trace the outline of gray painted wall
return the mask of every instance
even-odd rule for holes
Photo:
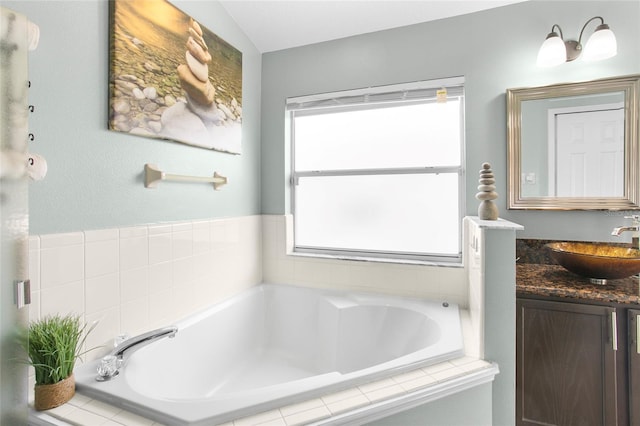
[[[74,1],[2,1],[2,5],[24,14],[41,28],[41,36],[38,48],[30,54],[29,70],[32,87],[29,92],[29,100],[36,108],[30,119],[30,127],[36,138],[31,144],[31,151],[42,154],[48,161],[49,171],[45,180],[30,184],[30,234],[56,233],[169,221],[260,214],[260,103],[261,55],[222,7],[216,2],[171,0],[173,4],[243,52],[243,155],[235,156],[177,143],[107,131],[108,97],[108,2],[104,0]],[[144,188],[142,171],[145,163],[154,163],[171,173],[211,176],[215,170],[228,177],[230,182],[222,191],[215,192],[209,185],[166,183],[154,190]]]
[[[615,240],[609,235],[612,228],[624,222],[624,212],[508,211],[506,207],[507,153],[505,92],[507,88],[527,87],[640,73],[640,1],[529,1],[482,12],[329,42],[263,54],[262,107],[262,212],[270,214],[280,214],[289,211],[287,183],[290,156],[285,142],[284,105],[287,97],[371,86],[464,75],[466,80],[466,210],[469,215],[477,214],[476,185],[481,164],[486,161],[491,163],[497,180],[498,202],[501,217],[526,226],[525,230],[518,233],[518,237],[588,240]],[[537,51],[555,22],[561,26],[566,38],[577,38],[582,27],[588,19],[597,15],[602,16],[616,34],[619,53],[615,58],[595,63],[585,63],[579,60],[550,69],[536,68]],[[590,34],[596,26],[594,21],[586,32]],[[624,236],[615,241],[627,241],[630,237]]]

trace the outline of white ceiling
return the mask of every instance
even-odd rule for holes
[[[525,0],[294,0],[220,0],[222,5],[254,44],[260,52],[268,52],[325,41],[450,17],[520,2]]]

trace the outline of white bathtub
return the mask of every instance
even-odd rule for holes
[[[463,342],[458,308],[455,304],[359,293],[342,293],[288,286],[263,284],[176,324],[179,330],[175,338],[157,341],[135,352],[115,379],[105,382],[95,382],[97,361],[78,367],[75,372],[78,392],[169,425],[211,425],[315,397],[463,355]]]

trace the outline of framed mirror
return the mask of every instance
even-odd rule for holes
[[[558,84],[540,87],[507,89],[508,187],[508,209],[578,210],[640,210],[640,165],[639,116],[640,74],[576,83]]]

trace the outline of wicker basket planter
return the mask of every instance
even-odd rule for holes
[[[98,323],[94,322],[88,329],[81,321],[79,316],[71,314],[62,316],[58,314],[46,316],[30,322],[29,326],[21,335],[21,342],[28,358],[26,362],[33,367],[35,373],[34,406],[35,410],[45,410],[57,407],[69,401],[75,395],[75,379],[73,373],[76,360],[86,352],[81,352],[85,343],[87,336]]]
[[[70,376],[63,380],[53,384],[37,385],[35,387],[35,391],[34,408],[39,411],[51,409],[59,406],[69,401],[75,395],[75,379],[73,373]]]

